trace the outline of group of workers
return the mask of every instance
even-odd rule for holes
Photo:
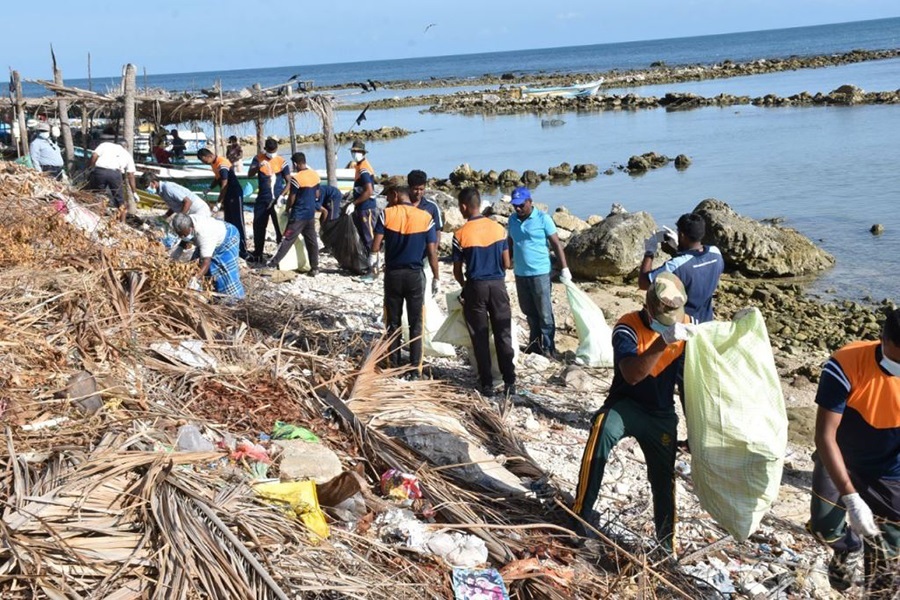
[[[340,190],[323,184],[302,153],[292,155],[290,165],[277,154],[277,142],[271,138],[251,163],[249,173],[259,178],[259,193],[253,216],[254,252],[247,253],[243,219],[243,195],[232,160],[202,148],[197,157],[212,168],[225,221],[213,219],[208,205],[193,192],[148,173],[141,177],[140,186],[164,199],[174,232],[198,248],[199,264],[192,287],[208,274],[217,292],[237,298],[245,296],[238,272],[238,257],[275,267],[302,234],[313,276],[318,272],[318,240],[315,226],[350,214],[368,257],[367,281],[376,278],[383,249],[385,327],[391,339],[389,364],[402,366],[400,332],[405,309],[409,329],[408,360],[413,378],[422,374],[425,295],[439,293],[438,246],[444,221],[436,203],[425,197],[426,173],[413,169],[404,182],[393,181],[383,190],[389,205],[380,211],[375,200],[375,175],[362,141],[350,147],[355,170],[354,186],[343,206]],[[614,374],[606,400],[593,417],[580,468],[573,510],[579,517],[574,529],[588,536],[596,523],[594,508],[611,451],[624,437],[634,437],[644,453],[652,495],[655,529],[660,548],[675,554],[675,465],[677,446],[676,389],[682,397],[684,348],[698,324],[713,320],[713,297],[724,269],[723,256],[715,246],[702,243],[706,235],[704,218],[689,212],[678,219],[675,231],[666,227],[647,238],[637,284],[646,294],[642,309],[623,315],[613,327]],[[843,591],[851,586],[861,561],[869,597],[888,598],[898,587],[900,560],[900,308],[886,313],[880,341],[852,343],[836,351],[824,367],[818,389],[810,531],[833,549],[828,571],[832,586]],[[483,214],[479,190],[467,187],[458,194],[458,207],[466,221],[452,236],[453,276],[462,288],[459,297],[471,339],[481,394],[494,396],[489,342],[492,334],[505,396],[517,393],[510,302],[505,283],[507,269],[513,269],[519,304],[529,326],[526,351],[556,358],[551,279],[553,250],[563,284],[572,282],[564,251],[551,216],[534,206],[529,188],[519,187],[510,195],[514,211],[506,228]],[[112,205],[123,218],[122,173],[134,187],[134,163],[129,152],[117,144],[103,143],[93,152],[90,188],[110,191]],[[51,173],[58,166],[46,146],[50,128],[42,128],[31,149],[36,168]],[[274,223],[278,249],[266,263],[264,244],[269,219]],[[287,188],[287,226],[280,231],[275,209]],[[653,269],[660,246],[666,246],[672,257]],[[431,273],[431,290],[427,289],[426,268]]]

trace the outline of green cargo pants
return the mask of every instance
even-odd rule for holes
[[[612,449],[624,437],[634,437],[644,453],[653,500],[655,530],[660,544],[671,552],[674,546],[675,496],[674,466],[676,453],[677,416],[673,408],[668,411],[649,411],[630,398],[622,398],[600,409],[593,418],[591,430],[582,459],[573,511],[587,521],[599,494],[607,460]]]
[[[854,487],[873,512],[881,532],[881,540],[866,539],[864,545],[867,598],[893,598],[893,593],[900,588],[900,481],[881,479],[870,481],[855,475],[851,470],[849,474]],[[811,517],[807,529],[837,552],[858,551],[864,542],[846,523],[846,511],[840,499],[840,494],[815,452],[813,456],[814,466],[810,511]]]

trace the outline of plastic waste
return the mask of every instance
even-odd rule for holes
[[[462,568],[470,568],[487,562],[488,556],[488,551],[485,543],[482,539],[470,534],[438,532],[430,536],[426,542],[426,548],[435,555],[441,557],[451,566]]]
[[[309,261],[303,236],[298,236],[294,243],[292,251],[287,252],[278,265],[278,269],[282,271],[293,271],[306,272],[310,270],[311,266]],[[286,229],[289,218],[284,205],[278,205],[275,209],[279,227],[283,231]]]
[[[509,600],[509,595],[501,575],[496,569],[480,569],[454,568],[452,578],[454,594],[454,600],[471,600],[475,599],[494,600]]]
[[[613,365],[612,332],[604,317],[603,311],[591,300],[589,296],[570,281],[564,284],[566,289],[567,298],[576,327],[579,343],[576,353],[576,359],[588,367],[609,367]]]
[[[425,544],[430,536],[426,525],[418,520],[412,512],[406,509],[392,509],[381,513],[377,516],[373,525],[380,539],[386,542],[402,542],[407,547],[422,551],[426,550]]]
[[[321,232],[323,242],[330,251],[337,261],[340,267],[356,274],[365,274],[368,269],[366,249],[361,240],[351,215],[342,214],[339,219],[326,223]]]
[[[183,452],[213,452],[215,449],[213,443],[204,437],[197,426],[192,424],[181,425],[177,433],[176,442],[176,450]]]
[[[320,442],[320,439],[312,432],[305,428],[280,421],[276,421],[273,428],[272,439],[279,440],[287,440],[300,439],[309,442]]]
[[[391,468],[382,474],[380,482],[382,495],[398,500],[414,500],[422,498],[422,492],[417,478],[413,475],[404,473],[397,469]]]
[[[436,341],[435,336],[445,322],[446,317],[434,297],[430,294],[432,277],[430,267],[425,267],[425,290],[423,336],[423,351],[426,356],[439,357],[455,357],[455,348],[450,344]],[[402,316],[402,333],[404,342],[409,343],[409,333],[407,312],[405,309]]]
[[[758,309],[751,309],[736,321],[705,323],[697,327],[697,334],[685,344],[685,409],[692,460],[692,476],[695,491],[703,508],[739,542],[747,539],[755,530],[778,495],[787,443],[787,420],[781,386],[764,320]]]
[[[244,198],[249,198],[253,193],[253,187],[251,183],[249,182],[245,182],[242,188],[242,193]]]
[[[254,491],[263,499],[275,505],[283,507],[287,512],[293,512],[304,524],[309,529],[311,541],[315,542],[322,538],[327,538],[330,533],[324,514],[319,505],[316,492],[316,485],[314,481],[308,480],[306,481],[261,483],[254,486]]]

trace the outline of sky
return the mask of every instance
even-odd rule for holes
[[[45,0],[39,3],[6,2],[3,8],[4,31],[0,38],[0,55],[26,79],[52,78],[50,51],[51,43],[65,78],[86,78],[89,52],[93,77],[120,75],[124,63],[131,62],[149,74],[182,73],[433,56],[608,43],[805,26],[900,16],[900,0],[633,0],[609,3],[602,0],[554,0],[548,3],[495,0],[416,1],[275,2],[220,0],[156,0],[152,2]],[[273,7],[269,16],[260,14],[265,6]]]

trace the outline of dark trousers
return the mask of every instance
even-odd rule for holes
[[[667,549],[672,550],[674,544],[675,494],[674,466],[676,453],[677,416],[674,411],[649,411],[630,398],[622,398],[609,407],[604,407],[595,414],[581,464],[573,510],[588,522],[598,496],[607,462],[612,449],[624,437],[634,437],[644,453],[653,501],[655,527],[658,540]]]
[[[123,178],[121,172],[111,169],[101,168],[95,167],[92,171],[89,180],[88,189],[92,191],[103,192],[108,191],[110,199],[110,204],[112,208],[117,209],[122,206],[124,202],[123,189]]]
[[[304,239],[304,243],[311,269],[318,269],[318,239],[315,227],[315,219],[307,219],[305,220],[292,220],[288,222],[276,253],[271,260],[271,264],[277,266],[292,248],[298,236],[302,234]]]
[[[504,383],[508,385],[515,383],[514,353],[511,337],[511,312],[510,303],[504,280],[467,280],[463,292],[463,311],[473,346],[480,383],[483,387],[492,385],[491,359],[489,343],[490,333],[493,333],[498,364]]]
[[[865,572],[869,594],[867,598],[890,598],[890,592],[900,587],[900,480],[874,479],[863,478],[848,470],[853,486],[872,511],[881,532],[881,542],[865,539]],[[846,524],[846,510],[841,501],[839,492],[818,456],[813,454],[814,464],[810,512],[811,516],[806,528],[837,552],[857,551],[863,544],[863,540]]]
[[[410,364],[421,373],[423,352],[423,343],[422,339],[424,316],[425,282],[424,272],[420,269],[405,268],[386,270],[384,278],[384,301],[385,323],[388,335],[392,336],[390,344],[389,364],[396,367],[401,365],[401,348],[402,342],[400,332],[404,307],[405,303],[408,320]]]
[[[553,316],[551,294],[552,286],[549,273],[543,275],[533,276],[516,276],[515,280],[520,308],[526,317],[529,328],[529,340],[525,352],[555,355],[555,321]]]
[[[48,173],[55,179],[60,179],[63,171],[63,166],[51,166],[45,165],[41,167],[43,173]]]
[[[377,207],[362,209],[357,207],[352,215],[353,221],[356,227],[367,254],[371,251],[374,235],[374,229],[377,212]]]
[[[254,207],[253,229],[254,241],[254,250],[253,254],[259,259],[263,256],[266,234],[269,219],[271,218],[276,234],[276,243],[280,243],[283,240],[274,206],[274,199],[261,200],[258,196]]]
[[[243,194],[239,187],[236,193],[232,192],[229,186],[224,199],[222,208],[225,222],[230,223],[237,229],[239,237],[239,254],[240,258],[246,258],[247,254],[243,211]]]

